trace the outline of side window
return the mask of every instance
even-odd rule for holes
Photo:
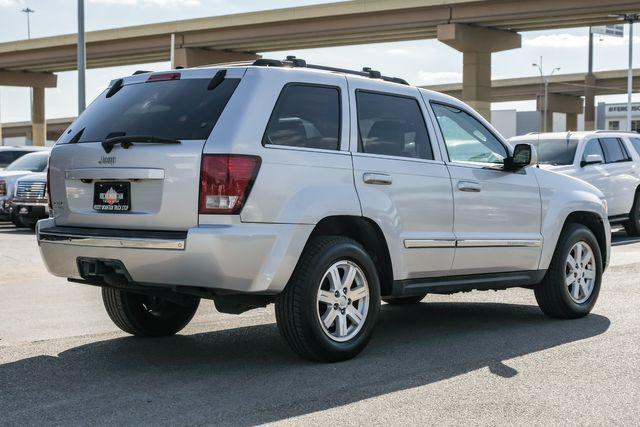
[[[638,154],[639,156],[640,154],[640,138],[630,138],[630,140],[634,148]]]
[[[582,159],[584,161],[586,161],[587,156],[590,155],[595,154],[600,155],[604,162],[604,154],[601,146],[599,141],[596,139],[591,139],[586,143]]]
[[[480,122],[468,113],[460,109],[437,103],[431,103],[445,142],[450,160],[456,162],[503,164],[507,154],[507,150],[499,140]]]
[[[264,146],[268,144],[297,147],[333,150],[339,150],[340,116],[340,94],[338,89],[333,87],[315,86],[300,84],[291,84],[284,87],[279,97],[266,129],[263,139]]]
[[[361,91],[357,91],[356,95],[359,135],[359,147],[358,151],[366,153],[433,160],[433,155],[426,126],[422,112],[416,99]]]
[[[612,163],[621,162],[629,160],[627,155],[623,149],[621,142],[618,138],[603,138],[600,139],[605,155],[605,159],[607,163]]]

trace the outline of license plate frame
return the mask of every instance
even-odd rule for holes
[[[111,213],[116,213],[127,212],[131,210],[131,183],[127,181],[98,181],[94,183],[93,209],[98,212]]]

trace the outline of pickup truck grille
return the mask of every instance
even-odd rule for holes
[[[32,199],[41,199],[45,197],[46,183],[41,181],[20,181],[17,187],[16,196],[17,198]]]

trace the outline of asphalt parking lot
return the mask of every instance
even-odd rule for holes
[[[550,320],[541,314],[530,291],[475,292],[450,296],[429,296],[415,307],[383,307],[376,335],[367,349],[357,359],[334,365],[313,364],[293,356],[277,332],[273,311],[269,308],[234,316],[217,313],[209,300],[203,302],[193,322],[178,336],[160,339],[138,339],[123,334],[112,324],[103,309],[99,289],[73,284],[49,275],[40,260],[33,232],[0,224],[0,425],[72,424],[225,424],[242,425],[267,423],[360,425],[369,423],[401,425],[418,424],[606,424],[637,425],[640,414],[640,241],[616,234],[612,265],[606,274],[598,303],[592,316],[572,321]]]

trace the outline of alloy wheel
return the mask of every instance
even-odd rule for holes
[[[317,295],[317,316],[324,333],[331,339],[338,342],[348,341],[357,335],[366,322],[370,300],[368,283],[362,269],[354,262],[347,260],[340,260],[331,265],[321,279]]]

